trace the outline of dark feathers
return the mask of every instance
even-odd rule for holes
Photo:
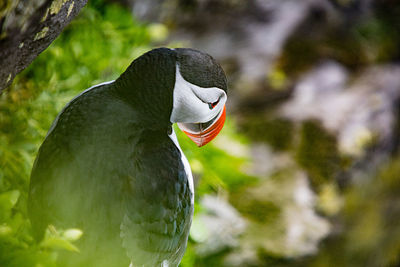
[[[125,74],[113,83],[99,86],[85,92],[67,105],[56,120],[41,147],[32,170],[29,199],[29,213],[36,238],[40,241],[46,228],[50,223],[61,229],[77,227],[83,230],[84,234],[77,244],[82,253],[65,253],[61,255],[60,266],[128,266],[132,260],[134,266],[160,266],[163,260],[169,259],[171,266],[177,266],[185,250],[192,216],[191,194],[179,151],[167,134],[172,130],[169,118],[172,107],[172,92],[174,84],[176,57],[170,50],[160,49],[151,52],[133,62]],[[141,78],[148,79],[145,84]]]

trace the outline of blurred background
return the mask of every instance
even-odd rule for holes
[[[226,72],[229,84],[227,125],[213,143],[199,149],[184,134],[179,136],[181,145],[190,162],[195,177],[196,199],[195,213],[187,251],[181,263],[182,267],[203,266],[400,266],[400,3],[395,0],[259,0],[248,1],[228,0],[91,0],[50,46],[26,69],[18,75],[11,86],[0,95],[0,266],[56,266],[58,253],[64,250],[77,251],[74,241],[82,234],[77,230],[52,231],[39,246],[34,243],[26,213],[26,204],[30,171],[37,151],[56,115],[72,97],[92,85],[117,78],[134,59],[154,47],[192,47],[209,53],[220,62]]]

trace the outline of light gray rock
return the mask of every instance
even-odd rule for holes
[[[237,240],[239,236],[246,228],[246,223],[239,213],[225,200],[215,196],[207,195],[202,198],[200,202],[205,211],[194,217],[190,234],[191,238],[198,242],[196,249],[199,255],[204,256],[215,254],[227,248],[231,248],[236,246],[239,244]]]
[[[368,148],[371,144],[384,151],[389,152],[396,137],[395,126],[396,120],[395,115],[400,95],[400,67],[396,65],[384,65],[371,67],[366,69],[349,82],[349,73],[338,63],[330,62],[324,62],[305,74],[294,90],[293,98],[280,108],[283,115],[295,121],[301,121],[307,119],[319,119],[325,127],[337,136],[339,149],[342,153],[361,158],[366,153]]]

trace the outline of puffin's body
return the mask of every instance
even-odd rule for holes
[[[58,229],[79,228],[85,233],[77,244],[82,253],[65,253],[60,260],[61,265],[72,266],[129,266],[177,266],[185,252],[193,211],[193,183],[189,164],[180,149],[171,123],[177,122],[189,137],[199,145],[206,143],[216,136],[222,127],[225,114],[226,87],[225,75],[217,63],[208,55],[191,49],[175,49],[159,48],[151,51],[136,59],[116,81],[97,85],[85,91],[71,101],[57,117],[39,151],[31,175],[28,210],[36,239],[41,240],[48,225],[53,225]]]

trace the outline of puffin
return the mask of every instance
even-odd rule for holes
[[[98,267],[141,266],[178,266],[185,252],[194,209],[194,190],[193,179],[189,164],[180,147],[173,126],[174,122],[199,147],[205,145],[217,136],[224,124],[226,115],[227,83],[225,73],[219,64],[208,54],[190,48],[156,48],[138,57],[129,66],[116,80],[97,85],[85,90],[69,102],[56,117],[40,147],[31,172],[28,202],[28,215],[30,219],[34,238],[39,242],[43,239],[47,228],[65,229],[76,228],[83,230],[83,235],[76,243],[80,253],[60,251],[57,261],[60,266],[94,266]]]

